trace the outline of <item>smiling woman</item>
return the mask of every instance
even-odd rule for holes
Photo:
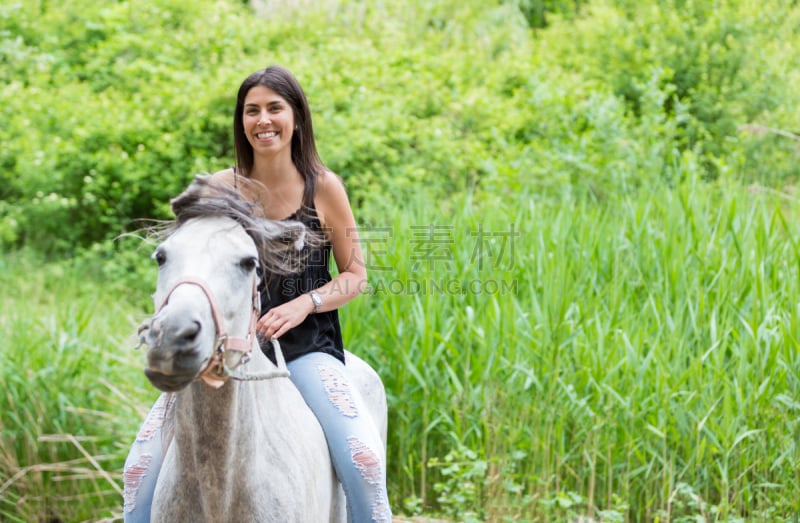
[[[270,189],[270,193],[262,192],[258,198],[273,218],[284,218],[299,208],[309,208],[313,206],[319,180],[328,170],[319,157],[316,146],[311,113],[304,91],[292,74],[284,68],[272,66],[249,75],[239,88],[233,122],[233,132],[236,155],[236,169],[219,173],[227,182],[236,186],[236,176],[240,175],[260,182]],[[285,177],[278,180],[271,179],[286,173],[294,176],[292,187],[285,187]],[[276,133],[278,141],[268,133]]]

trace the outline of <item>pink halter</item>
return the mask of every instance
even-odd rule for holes
[[[260,301],[257,289],[257,279],[254,274],[252,289],[252,305],[250,325],[246,337],[234,337],[228,336],[222,316],[213,294],[205,282],[199,279],[189,277],[178,280],[168,293],[162,304],[158,307],[157,312],[161,311],[168,302],[171,295],[179,285],[190,284],[199,287],[208,299],[215,325],[216,348],[205,369],[197,377],[213,388],[220,388],[231,375],[224,365],[224,355],[227,350],[243,353],[240,364],[246,362],[252,349],[256,334],[256,325],[260,312]]]

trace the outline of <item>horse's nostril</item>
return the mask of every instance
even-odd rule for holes
[[[193,320],[181,328],[176,331],[175,335],[175,339],[184,342],[190,342],[194,341],[197,337],[201,330],[201,324],[199,321]]]

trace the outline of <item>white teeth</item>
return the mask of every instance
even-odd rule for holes
[[[263,133],[258,133],[257,132],[256,137],[260,139],[272,138],[272,137],[276,136],[276,132],[265,132]]]

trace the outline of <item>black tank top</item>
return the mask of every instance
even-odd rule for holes
[[[318,288],[332,280],[329,268],[331,249],[330,243],[326,240],[322,245],[311,250],[306,249],[306,263],[302,272],[286,276],[262,274],[262,284],[260,293],[262,314],[275,307]],[[304,321],[281,336],[278,340],[287,362],[311,352],[322,352],[332,355],[344,363],[344,351],[337,309],[329,311],[309,314]],[[321,223],[315,209],[311,208],[307,213],[296,212],[286,220],[299,220],[315,233],[322,234]],[[261,350],[271,359],[275,361],[272,344],[260,339]]]

